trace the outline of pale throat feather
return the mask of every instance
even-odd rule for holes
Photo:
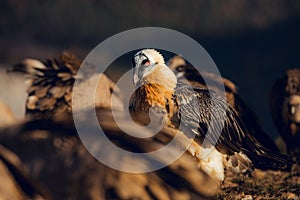
[[[151,72],[153,73],[146,75],[148,76],[143,77],[142,84],[147,84],[149,83],[156,84],[160,85],[163,89],[168,90],[174,92],[174,90],[177,84],[177,79],[173,71],[170,69],[164,64],[160,64]]]

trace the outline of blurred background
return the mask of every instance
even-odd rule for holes
[[[256,112],[265,130],[274,138],[277,134],[269,113],[268,97],[270,89],[275,80],[283,74],[286,69],[300,67],[299,55],[300,39],[300,1],[278,0],[255,0],[251,1],[241,0],[210,1],[198,0],[183,1],[179,0],[149,0],[137,1],[129,0],[125,1],[119,0],[102,1],[90,0],[81,1],[77,0],[46,0],[42,1],[34,0],[21,1],[17,0],[1,0],[0,5],[0,64],[3,68],[0,72],[0,100],[4,101],[12,106],[15,113],[22,115],[26,88],[22,80],[17,81],[14,77],[6,75],[4,68],[18,62],[26,57],[31,57],[41,59],[57,57],[62,50],[69,49],[83,59],[86,55],[90,51],[102,41],[111,36],[125,30],[139,27],[150,26],[163,27],[173,29],[188,35],[197,41],[206,49],[217,65],[222,75],[233,81],[239,87],[239,92],[248,105]],[[124,66],[128,67],[128,62],[124,62]]]

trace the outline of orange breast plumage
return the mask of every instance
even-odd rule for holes
[[[146,122],[148,122],[148,116],[150,108],[153,108],[160,113],[162,113],[169,119],[176,113],[177,107],[176,101],[174,101],[173,94],[173,92],[165,89],[165,88],[158,84],[145,84],[138,88],[137,88],[135,92],[130,101],[130,109],[131,115],[133,119],[138,119],[138,121],[142,121],[142,118],[146,117]]]

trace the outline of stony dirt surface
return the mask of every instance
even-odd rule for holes
[[[228,175],[223,184],[221,190],[215,198],[216,199],[240,199],[249,200],[253,199],[257,200],[272,199],[300,199],[300,166],[296,164],[290,172],[272,171],[268,171],[254,170],[251,174],[243,175]]]

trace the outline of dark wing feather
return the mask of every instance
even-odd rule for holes
[[[196,140],[204,141],[205,136],[210,144],[213,145],[222,153],[231,154],[242,151],[244,153],[251,159],[255,167],[263,169],[289,169],[293,163],[291,157],[277,153],[262,146],[253,136],[249,134],[238,116],[230,105],[223,99],[215,93],[206,89],[194,87],[189,87],[185,85],[179,85],[176,89],[175,96],[180,103],[180,107],[176,117],[178,117],[177,121],[180,121],[185,133],[190,130],[197,135]],[[209,133],[208,131],[210,127],[211,131]]]
[[[199,71],[193,66],[186,63],[184,59],[177,55],[169,60],[170,68],[173,69],[179,81],[187,82],[189,85],[205,88],[209,87],[214,90],[217,94],[221,95],[225,94],[228,102],[236,112],[240,119],[243,123],[248,131],[248,133],[255,137],[259,142],[270,149],[274,151],[279,152],[279,150],[272,139],[269,134],[265,132],[260,124],[258,116],[249,108],[238,93],[237,90],[237,86],[231,81],[226,78],[222,77],[221,78],[215,74],[211,72],[203,71]]]
[[[215,93],[213,92],[209,92],[209,90],[200,88],[181,85],[177,87],[175,95],[176,95],[180,104],[180,109],[177,116],[181,119],[180,120],[187,129],[193,130],[197,130],[198,136],[203,140],[206,136],[210,144],[216,144],[217,149],[222,152],[231,154],[235,152],[239,152],[241,148],[243,138],[245,137],[245,131],[240,125],[241,123],[238,118],[236,114],[227,102]],[[210,130],[209,134],[206,133]]]

